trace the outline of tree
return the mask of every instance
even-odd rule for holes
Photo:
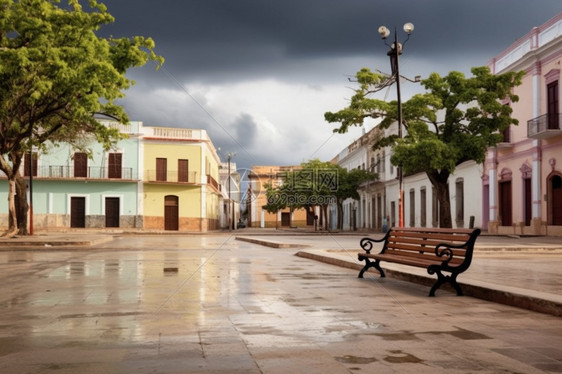
[[[302,163],[300,169],[287,172],[282,176],[283,181],[277,188],[266,184],[266,195],[269,203],[264,207],[269,213],[275,213],[285,208],[296,209],[306,209],[309,214],[313,214],[315,206],[320,208],[320,228],[328,230],[327,208],[332,203],[336,203],[338,210],[337,228],[342,229],[343,225],[343,201],[348,198],[359,199],[358,189],[363,182],[376,179],[376,175],[363,170],[356,169],[349,171],[336,164],[315,159]]]
[[[356,200],[360,199],[359,193],[358,191],[362,183],[371,180],[376,180],[378,175],[359,169],[353,169],[347,172],[347,169],[339,167],[338,182],[338,188],[336,194],[337,214],[337,229],[343,229],[343,202],[349,198]]]
[[[281,175],[282,183],[278,186],[266,185],[266,194],[269,203],[264,207],[269,213],[274,213],[286,208],[290,208],[291,212],[296,209],[305,209],[308,214],[315,214],[314,207],[320,207],[321,214],[320,219],[320,227],[327,230],[327,207],[333,200],[334,194],[337,187],[338,170],[338,166],[329,162],[323,162],[317,159],[315,159],[301,164],[299,169],[285,172]]]
[[[154,53],[153,39],[136,36],[131,38],[103,38],[96,34],[101,26],[115,21],[104,5],[94,0],[90,0],[88,11],[83,10],[78,0],[68,0],[66,5],[61,5],[59,0],[0,0],[0,170],[6,174],[9,182],[9,205],[10,223],[6,235],[16,235],[18,220],[21,233],[26,233],[27,205],[24,180],[19,171],[24,155],[34,148],[40,148],[47,140],[54,142],[62,140],[71,143],[87,136],[93,136],[107,148],[119,139],[119,131],[102,125],[95,116],[102,114],[125,124],[129,121],[123,108],[115,103],[134,82],[125,77],[125,73],[130,68],[144,65],[148,60],[156,61],[158,67],[164,60]],[[16,192],[19,209],[16,214]]]
[[[517,125],[519,121],[511,117],[512,110],[510,106],[503,104],[506,99],[510,102],[518,102],[518,97],[512,93],[512,88],[520,84],[525,72],[511,72],[494,76],[487,67],[476,67],[471,69],[473,76],[467,79],[462,72],[453,71],[443,78],[435,72],[420,83],[428,92],[415,95],[409,100],[403,103],[403,125],[407,134],[400,140],[396,134],[387,136],[374,143],[374,149],[389,146],[393,147],[392,163],[403,168],[404,173],[425,172],[436,190],[440,208],[440,227],[452,227],[448,179],[458,165],[470,160],[480,163],[484,162],[487,148],[495,145],[502,140],[502,132],[512,124]],[[365,118],[384,118],[378,127],[385,130],[398,121],[397,101],[388,103],[369,96],[376,91],[376,86],[382,82],[383,77],[364,68],[355,75],[360,86],[355,92],[348,107],[334,113],[329,112],[325,114],[325,118],[329,123],[339,122],[340,126],[333,131],[345,134],[350,126],[361,126]]]

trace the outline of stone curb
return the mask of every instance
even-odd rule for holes
[[[527,294],[530,291],[514,287],[505,287],[493,285],[482,282],[471,281],[469,282],[459,282],[463,291],[464,295],[477,298],[547,314],[558,316],[562,316],[562,297],[556,297],[553,295],[532,291],[536,296]],[[296,256],[359,271],[363,266],[360,264],[316,253],[304,251],[299,251]],[[435,282],[434,278],[405,272],[394,269],[384,269],[387,277],[419,284],[430,287]],[[452,291],[451,286],[445,285],[441,289]]]

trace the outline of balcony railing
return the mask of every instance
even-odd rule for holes
[[[557,113],[555,114],[546,114],[535,118],[528,121],[528,137],[536,139],[543,139],[548,138],[562,134],[560,126],[562,115]]]
[[[150,182],[158,182],[181,183],[189,183],[193,184],[197,183],[197,172],[187,172],[169,171],[165,172],[154,170],[148,170],[145,174],[145,181]]]
[[[35,169],[33,175],[35,178],[56,179],[93,179],[97,180],[106,179],[115,179],[132,180],[136,179],[136,175],[133,175],[133,169],[127,167],[118,169],[105,167],[88,167],[84,169],[76,169],[72,166],[56,165],[51,165],[47,166],[40,166],[36,171]],[[21,173],[27,176],[30,173]]]
[[[214,187],[215,189],[220,191],[220,188],[218,183],[211,175],[207,175],[207,184],[208,184]]]

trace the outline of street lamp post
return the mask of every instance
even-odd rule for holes
[[[396,82],[397,92],[397,101],[398,107],[397,111],[398,123],[398,137],[402,139],[402,106],[400,86],[399,57],[402,53],[402,48],[409,39],[411,33],[414,29],[414,25],[411,23],[406,23],[403,28],[407,35],[407,37],[403,44],[398,42],[396,28],[394,32],[394,43],[390,45],[390,49],[387,54],[390,58],[391,72]],[[398,208],[399,210],[399,227],[404,227],[404,200],[402,168],[400,164],[397,168],[399,184]],[[378,31],[387,46],[386,40],[390,34],[390,30],[384,26],[380,26]]]
[[[229,153],[227,154],[228,166],[228,178],[227,183],[228,187],[228,201],[227,218],[228,228],[229,226],[229,231],[232,231],[233,223],[233,221],[231,224],[231,207],[232,203],[231,196],[231,159],[237,154],[235,153]]]

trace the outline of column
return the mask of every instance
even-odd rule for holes
[[[542,145],[540,139],[533,139],[533,146],[532,177],[532,218],[531,225],[535,234],[540,234],[541,228],[541,212],[542,194],[541,175],[542,153]],[[536,62],[532,72],[533,96],[533,118],[540,116],[540,112],[541,68],[540,62]]]

